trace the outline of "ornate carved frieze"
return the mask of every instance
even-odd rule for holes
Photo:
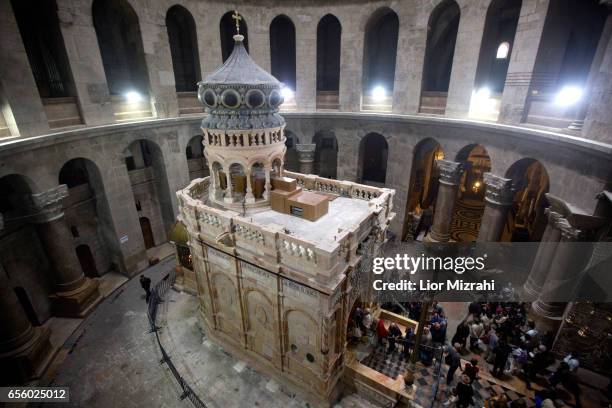
[[[296,148],[298,155],[298,160],[301,162],[314,162],[316,148],[316,144],[296,144]]]
[[[444,160],[436,160],[436,164],[439,170],[440,174],[440,182],[445,184],[454,185],[458,185],[460,181],[463,170],[463,166],[461,163]]]
[[[500,177],[488,172],[484,174],[484,182],[486,186],[485,199],[490,203],[502,206],[508,206],[512,204],[514,192],[512,188],[512,180],[510,179]]]
[[[46,223],[62,217],[64,214],[63,209],[62,200],[68,196],[68,190],[67,185],[63,184],[49,190],[31,195],[34,215],[35,216],[34,221],[38,223]]]

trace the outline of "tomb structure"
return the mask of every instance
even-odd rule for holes
[[[236,35],[234,50],[224,65],[199,83],[199,97],[208,114],[202,121],[203,140],[210,176],[194,180],[184,189],[177,192],[181,219],[187,230],[200,308],[199,317],[208,337],[238,357],[319,405],[325,405],[334,400],[342,388],[340,380],[350,362],[347,351],[347,324],[351,310],[358,299],[365,300],[371,277],[371,261],[384,242],[388,225],[395,215],[392,206],[394,190],[285,171],[283,167],[285,150],[284,121],[278,110],[283,101],[281,83],[254,63],[244,48],[242,35]]]

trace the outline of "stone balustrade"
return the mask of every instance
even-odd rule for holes
[[[251,253],[253,258],[266,254],[276,254],[277,265],[290,270],[307,275],[314,275],[325,278],[331,277],[336,269],[341,268],[351,259],[352,252],[356,245],[355,241],[363,238],[359,232],[370,227],[375,218],[369,217],[352,232],[347,230],[339,231],[334,240],[317,243],[295,237],[276,226],[259,224],[248,217],[243,217],[233,211],[214,208],[208,205],[208,188],[210,184],[210,177],[194,180],[185,188],[176,193],[182,210],[181,217],[188,229],[201,235],[206,235],[221,245],[232,246],[244,252],[242,256],[248,258]],[[314,187],[316,191],[343,192],[345,196],[352,197],[352,191],[369,191],[377,197],[371,200],[370,207],[374,207],[375,217],[382,216],[390,211],[392,195],[387,189],[381,189],[348,182],[342,182],[295,173],[285,172],[285,174],[302,180],[308,179],[307,184]],[[359,192],[358,197],[366,197]]]
[[[233,149],[240,148],[248,148],[266,146],[285,143],[285,139],[282,128],[272,128],[264,131],[238,130],[231,130],[221,131],[209,129],[203,129],[204,134],[203,141],[205,146],[214,147],[228,147]]]

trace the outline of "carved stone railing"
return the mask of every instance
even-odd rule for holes
[[[257,130],[224,130],[226,131],[207,129],[203,129],[203,142],[205,146],[216,147],[244,148],[257,147],[278,144],[285,144],[285,139],[282,127],[273,129]]]

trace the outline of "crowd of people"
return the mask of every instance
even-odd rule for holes
[[[527,304],[516,302],[503,303],[495,302],[484,303],[474,302],[469,305],[467,317],[459,323],[451,340],[447,341],[447,319],[441,305],[434,301],[427,316],[427,323],[423,328],[418,354],[419,361],[425,365],[431,365],[435,356],[439,356],[438,350],[444,349],[444,362],[448,367],[445,380],[448,390],[447,405],[460,408],[474,405],[474,390],[472,385],[479,377],[481,370],[490,372],[492,376],[506,380],[517,377],[523,380],[527,389],[532,389],[532,383],[537,379],[540,386],[534,395],[537,407],[553,407],[560,385],[574,396],[575,406],[580,407],[580,389],[576,375],[579,364],[577,359],[569,355],[551,371],[550,367],[557,363],[551,351],[554,338],[550,332],[540,333],[534,322],[527,318]],[[400,353],[399,358],[408,361],[415,349],[415,333],[412,327],[401,329],[396,323],[374,318],[370,310],[357,307],[349,324],[351,340],[360,341],[366,336],[379,350],[383,349],[385,353]],[[387,309],[407,316],[413,320],[420,320],[422,303],[410,302],[399,305],[382,305]],[[490,399],[488,407],[522,408],[522,400],[510,402],[500,395]],[[468,361],[462,364],[463,355]]]

